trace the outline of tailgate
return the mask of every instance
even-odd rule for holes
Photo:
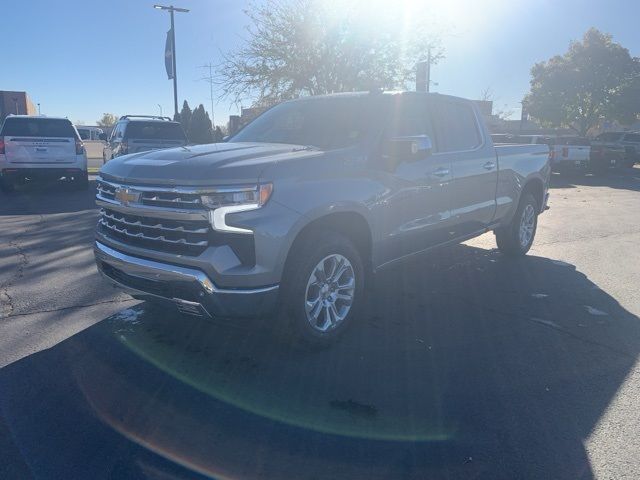
[[[563,153],[562,158],[566,160],[575,161],[581,161],[589,159],[590,151],[590,146],[565,146],[562,151]],[[566,158],[564,155],[564,149],[568,149]]]
[[[57,138],[8,136],[5,139],[5,150],[7,161],[13,164],[29,163],[30,164],[55,164],[74,163],[76,159],[76,153],[75,138]]]

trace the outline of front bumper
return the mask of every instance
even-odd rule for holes
[[[217,287],[205,273],[200,270],[150,260],[125,254],[96,241],[94,249],[98,270],[108,279],[122,288],[136,298],[149,299],[173,304],[183,313],[211,317],[253,317],[270,313],[275,309],[278,295],[278,285],[247,289],[225,289]]]

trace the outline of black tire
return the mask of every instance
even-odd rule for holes
[[[537,228],[537,218],[539,213],[540,207],[532,194],[526,193],[521,199],[511,223],[494,231],[498,247],[503,254],[514,257],[523,256],[529,251],[534,241]],[[529,241],[523,244],[520,239],[520,228],[523,221],[523,216],[529,214],[528,205],[533,208],[533,228]]]
[[[337,232],[329,231],[312,231],[294,245],[287,261],[281,287],[279,315],[280,319],[278,335],[289,343],[298,346],[321,348],[329,346],[351,325],[358,316],[364,302],[365,271],[360,253],[350,240]],[[347,277],[352,271],[354,280],[353,298],[345,318],[323,333],[313,326],[308,318],[305,306],[307,298],[307,286],[318,266],[323,259],[327,262],[325,268],[330,268],[332,261],[340,256],[347,259],[352,268],[346,273]],[[321,307],[318,323],[326,323],[326,316],[329,312]],[[336,304],[342,308],[349,303],[338,300]],[[319,299],[322,293],[317,286],[319,293]]]
[[[13,181],[7,178],[1,177],[0,178],[0,191],[4,192],[5,193],[11,193],[15,191],[15,185]]]
[[[82,191],[87,190],[89,185],[88,174],[87,172],[84,172],[79,175],[75,176],[73,180],[73,188],[76,190],[80,190]]]

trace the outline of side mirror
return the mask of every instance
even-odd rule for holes
[[[223,136],[222,141],[223,142],[227,142],[230,137],[230,135],[225,135],[227,136]]]
[[[387,139],[383,147],[383,156],[389,159],[396,164],[403,162],[408,162],[420,160],[426,158],[431,154],[432,148],[432,143],[430,137],[426,135],[418,136],[396,137]]]
[[[104,133],[100,133],[98,136],[99,140],[106,141],[107,139],[107,135]]]

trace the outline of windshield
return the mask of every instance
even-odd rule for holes
[[[1,131],[0,135],[23,136],[63,138],[76,138],[76,133],[74,128],[69,120],[59,119],[23,118],[13,118],[9,117],[5,121]]]
[[[369,118],[366,113],[364,98],[339,98],[334,99],[303,100],[284,103],[270,109],[248,125],[230,140],[234,142],[251,142],[280,143],[311,146],[326,150],[341,148],[358,144],[365,138]]]
[[[179,124],[166,122],[154,121],[145,122],[131,121],[128,124],[125,130],[125,137],[131,139],[158,140],[184,140],[185,136],[184,132]]]

